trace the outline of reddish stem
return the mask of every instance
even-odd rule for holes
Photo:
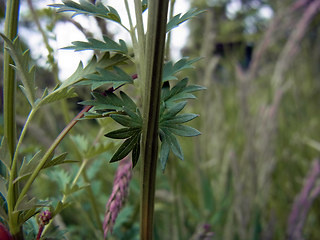
[[[39,230],[37,235],[36,240],[40,240],[42,233],[44,229],[44,225],[41,224],[39,227]]]

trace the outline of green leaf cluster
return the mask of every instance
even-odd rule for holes
[[[132,158],[133,166],[135,166],[139,158],[140,152],[140,144],[142,128],[142,119],[141,114],[138,108],[135,103],[128,95],[121,91],[120,92],[120,96],[118,96],[112,92],[108,91],[104,95],[95,92],[91,93],[95,100],[90,100],[82,102],[81,104],[93,106],[93,111],[86,114],[86,118],[93,118],[110,116],[112,119],[125,127],[108,133],[104,136],[115,139],[126,139],[111,158],[110,162],[115,162],[121,160],[131,152],[132,152]]]
[[[196,98],[192,93],[196,91],[202,90],[206,89],[204,87],[197,85],[188,85],[188,79],[186,78],[177,83],[177,84],[170,89],[169,82],[164,82],[161,95],[160,117],[159,128],[159,134],[161,142],[160,153],[160,159],[162,170],[164,170],[169,156],[170,150],[176,156],[182,160],[184,159],[181,147],[177,138],[175,135],[186,137],[198,136],[200,132],[194,128],[182,124],[192,120],[198,116],[197,114],[188,113],[182,114],[178,114],[183,110],[187,103],[187,102],[181,100]]]

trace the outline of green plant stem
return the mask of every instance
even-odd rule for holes
[[[14,153],[16,148],[16,121],[15,117],[16,113],[15,107],[16,95],[16,88],[15,73],[14,69],[10,65],[14,64],[6,47],[6,43],[4,43],[4,51],[3,74],[3,102],[4,132],[4,136],[7,142],[10,156],[13,161]],[[18,25],[20,2],[19,0],[7,0],[4,33],[8,39],[13,40],[17,35],[18,29]],[[10,231],[16,239],[24,239],[19,227],[17,227],[13,219],[12,210],[17,198],[18,192],[18,184],[14,185],[13,186],[12,181],[9,180],[9,184],[11,183],[11,188],[9,193],[8,191],[8,197],[7,201],[8,205],[9,225]],[[10,179],[14,179],[17,175],[16,170],[16,165],[12,160]]]
[[[16,203],[15,208],[16,209],[21,201],[24,197],[28,191],[36,177],[37,177],[39,173],[42,169],[46,162],[52,154],[55,149],[66,135],[73,127],[78,121],[81,117],[83,117],[85,112],[89,111],[92,106],[87,106],[66,126],[63,130],[54,141],[50,147],[44,155],[35,169],[32,174],[28,179],[20,194]]]
[[[144,64],[146,70],[143,74],[141,80],[145,82],[145,93],[143,103],[143,120],[142,157],[141,188],[140,229],[140,240],[152,240],[155,189],[156,171],[158,156],[158,126],[162,77],[162,69],[163,65],[166,28],[168,5],[168,0],[149,1],[148,23],[148,27],[146,39],[146,56]]]
[[[10,173],[8,187],[8,199],[7,197],[8,208],[9,224],[10,230],[14,235],[18,230],[19,232],[19,228],[17,225],[18,215],[13,213],[14,212],[14,208],[16,204],[15,197],[15,188],[16,184],[13,183],[16,177],[17,168],[19,151],[21,145],[27,130],[29,124],[30,124],[33,117],[37,110],[38,109],[32,109],[29,114],[22,130],[16,147],[12,163],[12,168],[11,166]]]
[[[16,133],[15,110],[15,103],[16,87],[15,74],[14,70],[10,65],[14,64],[6,47],[6,43],[4,43],[4,54],[3,77],[4,81],[3,86],[3,97],[4,131],[4,135],[7,141],[9,150],[11,157],[13,157],[15,149],[16,141]],[[6,11],[5,26],[4,33],[8,39],[13,40],[17,36],[20,0],[7,0]]]

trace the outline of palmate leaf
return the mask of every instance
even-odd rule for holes
[[[88,1],[84,0],[80,0],[80,2],[78,3],[73,1],[67,0],[62,0],[63,4],[54,4],[50,5],[50,6],[58,8],[57,12],[62,12],[69,11],[74,12],[74,15],[82,14],[86,14],[102,18],[108,19],[114,21],[118,23],[121,23],[121,19],[117,11],[113,8],[109,6],[105,6],[100,2],[102,1],[97,1],[96,4],[93,4]]]
[[[20,87],[22,91],[26,97],[31,106],[34,107],[36,98],[35,91],[35,70],[34,65],[31,65],[29,61],[30,61],[30,55],[29,50],[23,52],[21,46],[19,39],[17,38],[12,42],[4,35],[0,33],[0,35],[4,40],[6,44],[6,47],[15,64],[13,67],[16,69],[20,77],[22,84]]]
[[[116,52],[124,54],[128,54],[128,50],[126,44],[123,40],[119,40],[119,44],[114,41],[106,36],[103,36],[104,42],[102,41],[91,38],[88,39],[88,42],[76,41],[72,42],[72,46],[65,47],[62,49],[69,49],[77,51],[90,50],[97,50],[101,52]]]
[[[186,69],[194,68],[195,67],[191,65],[202,58],[197,58],[189,60],[187,59],[189,58],[182,58],[174,64],[170,61],[165,64],[163,69],[163,73],[162,80],[163,82],[171,80],[177,80],[179,79],[175,76],[174,75],[183,70]]]
[[[205,11],[201,10],[198,10],[194,8],[195,9],[190,9],[188,12],[181,16],[181,14],[178,14],[176,15],[172,18],[170,20],[167,24],[167,32],[171,31],[172,29],[176,27],[182,23],[195,16]]]
[[[110,71],[105,69],[97,68],[98,74],[89,74],[85,76],[86,80],[84,80],[78,83],[78,85],[91,85],[91,90],[94,90],[106,84],[112,84],[113,88],[117,88],[122,85],[124,84],[133,83],[132,77],[118,67],[115,66],[113,67],[114,71]]]
[[[196,136],[200,134],[200,132],[194,128],[181,124],[188,122],[192,120],[198,116],[197,114],[188,113],[184,114],[179,114],[183,109],[188,102],[180,100],[195,98],[192,92],[205,89],[206,88],[196,85],[188,85],[188,79],[186,78],[177,83],[174,87],[170,88],[169,82],[165,81],[162,88],[161,95],[160,116],[159,129],[159,133],[161,142],[160,151],[160,163],[164,172],[167,163],[170,151],[176,156],[182,160],[184,159],[182,151],[178,140],[175,135],[187,137]]]
[[[191,85],[187,86],[189,80],[186,78],[177,83],[172,89],[169,89],[168,84],[167,82],[162,89],[161,100],[163,103],[164,101],[164,107],[168,108],[169,107],[173,105],[177,101],[187,99],[192,99],[196,97],[191,93],[193,92],[203,90],[207,88],[197,85]]]

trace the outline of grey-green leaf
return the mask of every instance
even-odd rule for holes
[[[91,85],[91,89],[94,90],[101,86],[105,84],[112,84],[114,88],[116,88],[124,84],[131,83],[133,83],[132,77],[118,67],[114,66],[114,71],[110,71],[105,69],[97,68],[98,74],[89,74],[85,76],[86,80],[84,80],[78,83],[78,85]]]
[[[100,2],[102,1],[97,1],[96,4],[93,4],[88,1],[82,0],[78,3],[68,0],[62,0],[63,4],[54,4],[50,5],[50,6],[58,8],[57,12],[61,12],[70,11],[74,12],[74,15],[83,14],[93,15],[94,16],[111,20],[116,22],[121,23],[121,19],[117,11],[113,8],[109,6],[105,6]]]
[[[197,136],[201,134],[198,130],[192,127],[184,125],[172,124],[163,124],[163,127],[166,128],[173,133],[177,135],[182,136],[188,137]]]
[[[172,18],[170,20],[167,24],[167,32],[171,31],[172,29],[176,27],[180,24],[197,15],[205,11],[201,10],[198,10],[194,8],[195,9],[190,9],[188,12],[181,16],[181,14],[178,14],[176,15]]]
[[[77,51],[90,50],[96,50],[102,52],[115,52],[125,54],[129,53],[126,44],[123,40],[119,40],[119,44],[114,41],[106,36],[103,36],[104,42],[96,39],[90,38],[89,37],[88,42],[76,41],[72,42],[72,46],[65,47],[62,49],[69,49]]]
[[[169,141],[168,143],[167,136],[162,132],[164,131],[160,131],[161,142],[160,153],[160,161],[162,170],[164,171],[166,166],[167,161],[169,156],[170,148]]]
[[[189,60],[187,59],[189,58],[183,58],[174,64],[170,61],[165,64],[163,69],[163,73],[162,80],[163,82],[171,80],[178,80],[178,78],[174,75],[181,71],[185,69],[195,68],[191,65],[194,63],[200,59],[201,58],[197,58]]]
[[[187,122],[188,122],[199,116],[200,115],[189,113],[185,113],[187,114],[180,114],[176,116],[175,116],[172,118],[165,120],[165,123],[169,125],[172,124],[181,124]]]

